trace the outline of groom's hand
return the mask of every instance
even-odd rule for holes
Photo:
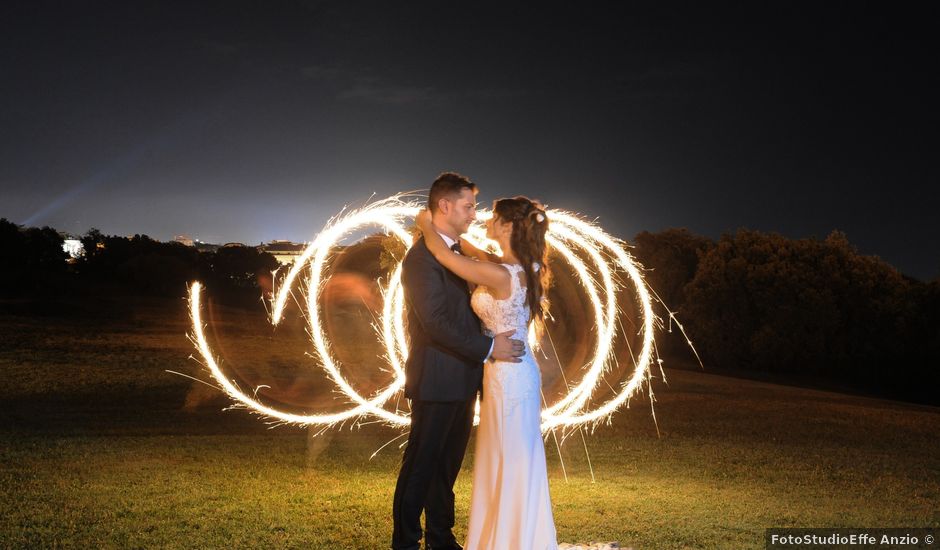
[[[522,361],[518,358],[525,354],[524,345],[523,341],[508,337],[516,331],[510,330],[499,334],[494,337],[494,344],[491,358],[498,361],[518,363]]]

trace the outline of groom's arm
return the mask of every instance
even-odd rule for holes
[[[410,303],[423,329],[433,342],[475,362],[483,363],[490,355],[494,343],[494,339],[476,332],[465,333],[456,329],[448,316],[447,299],[444,286],[444,272],[442,267],[431,260],[430,256],[414,256],[408,258],[403,267],[402,278],[403,283],[410,291]]]

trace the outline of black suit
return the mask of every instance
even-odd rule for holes
[[[411,428],[395,492],[393,507],[394,530],[392,549],[417,549],[422,533],[419,517],[425,509],[428,545],[444,547],[456,543],[452,531],[454,523],[454,501],[453,486],[463,460],[472,425],[476,395],[481,389],[483,363],[494,341],[481,333],[480,321],[471,308],[467,283],[442,266],[431,254],[422,237],[410,248],[403,262],[402,280],[408,312],[409,356],[405,366],[406,379],[405,396],[411,400]]]

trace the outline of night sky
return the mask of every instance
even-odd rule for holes
[[[939,200],[929,196],[938,186],[938,44],[935,12],[916,12],[913,4],[777,3],[773,6],[624,8],[613,3],[515,6],[477,3],[238,2],[78,2],[26,2],[0,7],[0,216],[21,224],[51,226],[80,235],[93,226],[111,234],[145,233],[164,241],[182,233],[208,241],[257,243],[274,239],[309,240],[340,207],[407,190],[426,189],[439,171],[458,170],[480,184],[483,205],[500,196],[523,194],[594,217],[613,234],[630,240],[638,231],[682,227],[713,238],[743,226],[793,237],[823,236],[841,229],[863,253],[879,255],[908,274],[925,279],[940,276]]]

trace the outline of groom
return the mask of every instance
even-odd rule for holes
[[[418,550],[422,533],[420,518],[423,508],[425,515],[427,549],[460,549],[452,531],[455,522],[453,487],[462,463],[472,426],[476,396],[481,387],[484,361],[490,359],[516,362],[524,352],[524,342],[508,338],[512,330],[492,338],[482,335],[480,321],[471,309],[468,283],[445,268],[435,259],[421,237],[410,249],[403,260],[402,282],[408,310],[409,353],[406,365],[405,397],[411,400],[411,426],[394,495],[392,548],[398,550]],[[476,218],[476,185],[459,173],[441,173],[431,186],[428,202],[434,228],[456,253],[460,253],[459,238]]]

